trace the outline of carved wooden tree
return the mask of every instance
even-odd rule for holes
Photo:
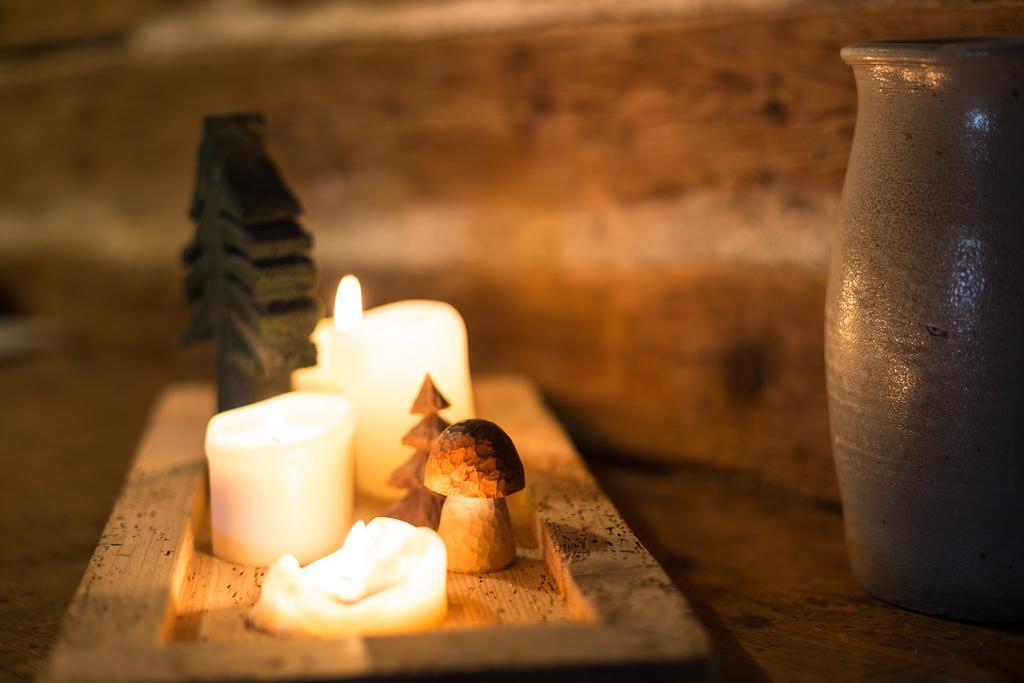
[[[291,369],[315,363],[315,348],[308,339],[321,313],[315,296],[316,271],[309,254],[313,241],[295,220],[301,209],[263,148],[264,119],[256,113],[206,118],[199,153],[196,185],[190,215],[197,223],[196,235],[183,252],[183,261],[191,268],[184,283],[188,302],[200,304],[184,337],[185,343],[213,340],[220,411],[287,390]]]
[[[411,409],[411,413],[425,415],[403,438],[402,443],[414,447],[415,451],[411,458],[394,470],[387,484],[408,490],[407,495],[388,510],[387,515],[416,525],[437,529],[445,497],[424,487],[424,467],[434,442],[449,425],[438,413],[451,405],[434,385],[431,376],[427,374]]]

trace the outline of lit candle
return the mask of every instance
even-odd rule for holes
[[[396,500],[403,492],[387,485],[386,481],[391,472],[408,458],[408,448],[402,445],[402,438],[416,423],[418,417],[409,413],[408,406],[428,373],[451,404],[444,416],[452,422],[473,417],[475,413],[470,379],[466,327],[460,315],[451,305],[439,301],[413,300],[391,303],[363,312],[358,279],[346,275],[339,286],[333,321],[321,320],[312,337],[318,351],[318,366],[297,371],[291,376],[295,389],[323,390],[330,387],[354,401],[359,409],[359,422],[356,433],[356,484],[360,490],[382,499]]]
[[[259,628],[278,634],[336,637],[355,633],[379,635],[415,631],[440,625],[447,613],[446,576],[446,551],[443,541],[434,531],[389,518],[375,518],[367,525],[357,522],[341,549],[303,568],[295,557],[285,556],[271,566],[263,580],[260,598],[250,613],[251,622]]]
[[[293,392],[217,414],[208,423],[205,447],[210,472],[210,504],[213,548],[215,555],[237,564],[265,567],[285,553],[307,563],[338,549],[350,526],[353,502],[353,462],[352,445],[356,421],[355,406],[344,397],[330,393]]]

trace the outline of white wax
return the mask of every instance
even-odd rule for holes
[[[324,318],[319,320],[311,335],[311,339],[315,345],[317,350],[317,363],[316,368],[326,371],[331,367],[330,358],[331,340],[334,334],[339,333],[336,329],[332,318]],[[309,370],[309,368],[302,368],[297,371]]]
[[[260,597],[249,615],[253,624],[272,633],[334,637],[357,633],[379,635],[415,631],[440,625],[447,613],[446,573],[447,557],[443,541],[435,531],[388,518],[375,518],[367,526],[357,522],[340,550],[301,569],[295,557],[283,557],[271,566],[264,578]]]
[[[321,392],[336,392],[335,382],[333,376],[321,365],[316,366],[301,368],[294,370],[291,375],[291,386],[294,391]]]
[[[367,310],[360,325],[349,331],[336,331],[330,319],[321,321],[313,335],[320,361],[316,368],[293,372],[292,381],[296,388],[322,388],[329,385],[356,403],[360,415],[356,435],[356,484],[359,489],[378,498],[395,500],[405,492],[385,484],[390,473],[410,456],[410,448],[401,444],[402,437],[422,417],[409,413],[426,373],[452,405],[441,414],[451,422],[474,417],[475,411],[470,380],[466,327],[459,313],[446,302],[410,299]]]
[[[288,553],[308,563],[337,549],[351,526],[353,499],[353,443],[357,412],[352,402],[334,393],[293,392],[214,415],[208,425],[205,445],[210,477],[210,508],[214,554],[233,563],[251,566],[265,566]]]

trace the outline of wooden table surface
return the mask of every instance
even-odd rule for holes
[[[846,565],[840,509],[833,503],[804,499],[744,475],[702,466],[663,466],[620,458],[589,457],[590,465],[626,518],[685,593],[712,634],[722,680],[953,680],[990,681],[1024,679],[1024,627],[996,628],[937,620],[890,607],[867,596],[853,581]],[[164,384],[181,379],[182,369],[173,364],[111,358],[94,351],[77,351],[0,364],[0,432],[4,437],[4,477],[0,478],[0,537],[3,541],[3,569],[0,573],[0,680],[31,680],[44,660],[115,497],[152,400]]]

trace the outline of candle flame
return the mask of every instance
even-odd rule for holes
[[[351,331],[361,324],[363,316],[361,286],[358,278],[351,274],[343,277],[339,285],[336,296],[334,310],[334,326],[339,331]]]

